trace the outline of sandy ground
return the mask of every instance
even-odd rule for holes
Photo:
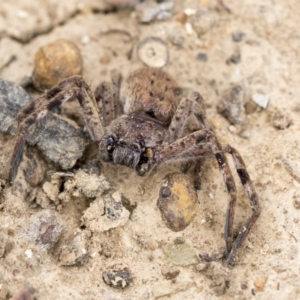
[[[0,189],[0,299],[9,299],[20,292],[30,294],[33,288],[37,299],[240,299],[296,299],[300,298],[299,277],[300,258],[299,253],[300,208],[299,101],[300,46],[299,25],[300,5],[297,0],[277,1],[266,0],[224,1],[230,12],[213,1],[176,1],[170,18],[162,21],[154,20],[147,24],[141,24],[135,9],[111,10],[108,5],[99,1],[87,1],[79,6],[73,1],[56,2],[18,1],[0,0],[0,77],[19,85],[25,76],[31,76],[34,56],[39,47],[61,38],[68,38],[80,48],[84,64],[84,76],[94,89],[102,80],[109,80],[111,70],[118,68],[124,76],[142,65],[135,52],[136,43],[149,36],[159,37],[166,42],[169,52],[169,60],[164,69],[173,75],[186,92],[200,91],[206,101],[207,113],[222,143],[228,143],[237,148],[243,157],[258,195],[262,211],[261,215],[238,254],[235,267],[228,269],[223,260],[206,264],[196,258],[199,253],[217,253],[224,249],[223,232],[226,207],[229,198],[215,160],[209,157],[205,162],[202,173],[202,187],[199,192],[195,218],[184,231],[174,232],[167,228],[156,205],[161,185],[166,174],[180,170],[178,165],[162,165],[146,177],[138,177],[132,169],[102,163],[101,174],[87,174],[76,170],[85,164],[87,154],[74,169],[69,170],[73,176],[52,177],[48,174],[43,181],[33,188],[24,178],[23,171],[34,161],[33,174],[51,170],[62,171],[34,147],[28,147],[14,186],[9,186],[6,180],[10,154],[14,143],[14,137],[8,134],[0,133],[1,182]],[[234,84],[242,85],[244,96],[241,101],[247,107],[242,114],[242,125],[232,124],[217,111],[217,106]],[[100,218],[103,214],[103,198],[108,203],[101,194],[110,188],[119,191],[114,194],[115,202],[126,199],[131,216],[123,206],[120,219],[108,225]],[[212,21],[204,34],[197,34],[190,18],[184,24],[182,14],[186,8],[194,10],[205,10]],[[129,271],[133,279],[129,285],[118,289],[104,282],[103,273],[117,268]],[[249,202],[236,176],[238,199],[235,225],[236,229],[251,213]],[[170,245],[173,250],[185,245],[188,251],[182,251],[176,261],[170,261],[165,253],[166,245]],[[253,102],[256,93],[268,99],[268,106],[260,107]],[[175,278],[167,280],[165,272],[175,267]],[[76,106],[72,101],[66,108],[78,114]],[[108,226],[106,230],[98,229],[97,225]],[[241,37],[240,41],[233,41],[233,35]]]

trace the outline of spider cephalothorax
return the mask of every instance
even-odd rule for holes
[[[99,154],[101,159],[136,169],[138,175],[144,175],[156,165],[173,161],[182,161],[199,160],[205,156],[215,156],[221,173],[230,197],[226,215],[225,230],[225,254],[228,266],[232,264],[237,249],[242,243],[260,214],[260,209],[257,196],[244,163],[239,153],[229,145],[222,145],[218,139],[206,116],[203,100],[199,93],[194,93],[192,97],[180,100],[180,89],[174,79],[168,74],[162,70],[150,68],[142,68],[130,74],[120,88],[120,77],[114,76],[111,84],[103,83],[97,88],[94,96],[89,87],[80,76],[74,76],[63,81],[57,86],[22,109],[18,116],[18,131],[9,174],[12,184],[15,178],[22,156],[27,128],[37,120],[44,117],[49,111],[72,98],[77,98],[82,109],[85,123],[92,140],[99,145]],[[231,154],[237,172],[249,200],[253,213],[242,227],[234,241],[233,237],[233,228],[234,212],[237,195],[234,180],[226,158],[225,153]],[[184,136],[184,129],[188,118],[193,113],[199,124],[199,130]],[[206,260],[213,259],[213,257],[203,256]]]

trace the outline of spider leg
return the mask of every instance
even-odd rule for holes
[[[25,137],[27,129],[38,120],[46,116],[48,112],[74,97],[78,99],[83,112],[84,120],[91,137],[93,141],[99,141],[103,135],[104,131],[98,112],[96,102],[92,93],[89,87],[81,76],[74,76],[60,82],[58,86],[51,89],[44,95],[32,101],[19,112],[17,119],[18,123],[16,140],[11,161],[9,173],[9,179],[12,184],[17,174],[17,170],[22,158],[25,141]]]
[[[198,139],[202,144],[204,140],[208,143],[210,143],[211,151],[216,157],[219,167],[221,173],[229,194],[230,198],[226,214],[226,219],[224,232],[226,257],[228,256],[231,250],[233,241],[233,230],[234,212],[237,195],[234,180],[222,147],[216,136],[212,127],[207,119],[203,99],[199,93],[194,93],[191,99],[187,99],[181,100],[180,104],[177,109],[169,127],[169,140],[170,146],[162,150],[160,155],[162,157],[167,156],[170,160],[170,147],[176,147],[176,149],[181,149],[181,151],[176,151],[175,157],[183,154],[186,150],[186,143],[193,144],[199,144]],[[187,135],[183,143],[182,139],[177,140],[182,133],[183,129],[182,129],[190,113],[193,113],[203,129],[206,133],[205,136],[199,135],[200,131]],[[178,146],[178,142],[179,140],[182,146]],[[187,141],[191,138],[192,143]],[[190,156],[187,153],[186,158]],[[197,137],[194,136],[197,132]],[[199,156],[194,158],[196,159],[200,157]]]
[[[233,243],[232,248],[227,258],[227,265],[231,265],[234,260],[236,251],[242,244],[245,239],[249,233],[252,227],[258,218],[261,212],[260,208],[257,194],[254,188],[244,162],[241,156],[236,149],[233,148],[229,145],[223,146],[223,150],[232,155],[236,170],[239,176],[241,182],[250,201],[250,204],[253,211],[252,215],[248,218],[239,231],[238,235]]]
[[[99,113],[102,117],[103,126],[108,126],[117,116],[121,115],[122,112],[120,100],[120,87],[122,78],[120,73],[113,69],[111,76],[112,79],[111,82],[104,82],[99,85],[96,89],[94,95],[96,101],[100,107]]]
[[[102,116],[102,120],[104,127],[108,126],[115,117],[115,110],[113,97],[112,86],[109,82],[103,82],[96,88],[95,93],[95,98],[99,106],[103,105],[100,109],[100,113]]]
[[[192,110],[194,114],[199,122],[210,134],[209,139],[211,146],[212,151],[215,156],[218,163],[219,169],[221,173],[230,197],[226,213],[226,218],[224,230],[225,246],[225,254],[227,258],[231,252],[233,241],[233,231],[234,213],[236,202],[237,197],[237,193],[235,183],[224,152],[223,148],[214,132],[214,130],[208,121],[204,107],[204,103],[203,99],[199,93],[194,93],[192,96],[193,101]]]
[[[233,230],[234,210],[237,196],[235,183],[221,144],[218,141],[214,133],[208,130],[204,129],[192,133],[172,143],[161,150],[156,156],[156,162],[160,163],[172,161],[189,160],[197,160],[201,157],[215,155],[219,166],[219,169],[222,175],[227,188],[227,190],[230,196],[230,200],[228,205],[224,232],[225,244],[225,254],[227,258],[232,248],[233,238]]]
[[[219,169],[221,173],[230,197],[226,213],[226,217],[224,230],[225,248],[225,255],[227,259],[227,264],[232,265],[236,249],[239,248],[247,236],[253,225],[259,216],[260,212],[257,195],[254,189],[242,158],[236,150],[229,146],[223,147],[216,136],[214,130],[207,119],[203,100],[199,93],[194,93],[191,100],[188,99],[182,100],[174,116],[169,129],[169,133],[171,137],[169,140],[173,142],[162,149],[157,156],[157,163],[175,160],[188,160],[195,159],[198,161],[201,157],[209,155],[214,155],[218,163]],[[238,174],[254,211],[251,217],[247,220],[235,241],[233,241],[233,228],[234,214],[237,196],[235,183],[224,152],[226,152],[232,155]],[[203,129],[190,134],[183,138],[176,140],[182,132],[177,126],[184,126],[185,120],[192,111]],[[201,168],[201,162],[196,166],[195,173]],[[224,254],[215,256],[219,258]]]

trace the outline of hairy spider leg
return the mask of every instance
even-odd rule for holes
[[[254,188],[249,175],[246,169],[246,166],[241,156],[238,151],[229,145],[226,145],[222,147],[227,153],[231,154],[235,165],[236,170],[239,176],[241,182],[250,201],[250,205],[252,209],[253,213],[246,221],[242,226],[232,246],[232,248],[227,258],[227,265],[231,265],[234,260],[234,256],[236,252],[236,249],[240,247],[248,235],[251,229],[257,220],[261,213],[261,209],[259,203],[258,196]]]
[[[236,249],[240,247],[258,217],[260,212],[257,195],[251,182],[250,177],[246,169],[245,165],[237,151],[229,146],[223,147],[218,140],[212,127],[207,119],[202,98],[199,93],[194,93],[192,100],[186,99],[181,101],[179,108],[182,114],[186,116],[188,111],[193,112],[203,128],[184,137],[176,140],[178,134],[174,136],[175,141],[166,146],[156,154],[156,163],[184,160],[198,159],[205,156],[214,155],[216,158],[230,198],[226,214],[224,233],[225,245],[225,255],[227,259],[227,264],[232,265]],[[253,215],[247,221],[242,228],[236,240],[233,242],[233,229],[234,213],[237,196],[235,183],[224,152],[231,154],[235,163],[236,169],[254,211]],[[170,130],[173,132],[180,132],[176,127],[173,131],[171,126],[175,124],[180,124],[178,117],[175,121],[171,121]],[[180,116],[180,113],[175,112],[174,118]],[[224,255],[216,255],[217,259]]]

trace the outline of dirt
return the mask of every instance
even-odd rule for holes
[[[234,268],[227,268],[223,260],[207,263],[200,261],[199,253],[217,254],[224,249],[223,231],[226,208],[229,197],[214,158],[207,158],[202,169],[196,216],[188,227],[175,233],[166,226],[156,205],[164,177],[169,173],[179,171],[179,164],[161,165],[146,177],[140,177],[131,169],[104,163],[91,165],[87,155],[96,149],[87,150],[74,169],[63,170],[47,159],[37,147],[28,146],[14,186],[7,183],[9,160],[14,143],[14,135],[0,133],[0,299],[27,297],[42,299],[222,299],[299,299],[300,175],[299,134],[300,130],[299,111],[300,37],[298,33],[300,6],[297,0],[277,1],[256,0],[236,1],[227,0],[221,1],[174,1],[174,7],[165,20],[154,19],[146,24],[140,22],[140,11],[136,8],[113,9],[103,1],[88,1],[80,5],[73,1],[25,1],[0,1],[0,77],[18,86],[25,77],[32,75],[34,56],[40,47],[61,38],[67,38],[76,44],[82,53],[84,65],[83,76],[94,90],[101,81],[109,80],[112,69],[119,69],[124,76],[143,65],[136,53],[137,43],[150,35],[164,40],[169,50],[169,59],[164,69],[175,77],[187,95],[198,90],[205,99],[208,117],[214,127],[221,142],[230,144],[241,153],[259,197],[262,213],[243,245],[238,251]],[[238,188],[238,199],[235,223],[236,232],[251,211],[250,205],[238,178],[234,174]],[[224,109],[223,101],[230,93],[228,89],[241,85],[243,93]],[[79,113],[75,102],[65,104],[64,111],[78,120]],[[199,9],[206,17],[197,19],[194,12]],[[254,102],[258,99],[268,101],[259,106]],[[187,9],[192,15],[188,17],[182,13]],[[236,105],[243,105],[232,112]]]

